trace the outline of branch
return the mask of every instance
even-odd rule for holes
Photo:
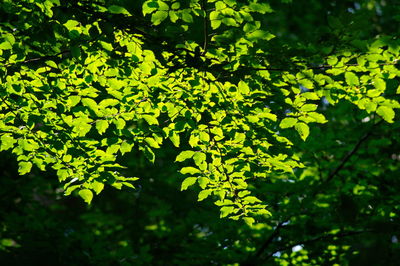
[[[354,66],[358,66],[360,65],[356,63],[354,64],[346,64],[340,67],[337,67],[329,65],[310,66],[306,66],[302,68],[300,68],[294,69],[295,70],[309,69],[318,70],[322,70],[340,68]],[[269,71],[288,71],[293,69],[287,68],[264,67],[256,68],[258,67],[245,67],[241,66],[240,68],[250,70],[260,71],[264,70]],[[393,65],[398,65],[400,64],[397,59],[392,63],[382,63],[378,64],[378,66]]]
[[[325,240],[337,238],[341,238],[360,234],[375,232],[372,230],[365,230],[363,231],[349,231],[337,234],[330,234],[322,235],[312,239],[301,241],[291,244],[289,244],[281,248],[279,248],[268,254],[266,260],[271,257],[276,253],[278,252],[287,250],[299,245],[303,245],[308,244],[322,240]]]
[[[279,222],[275,229],[266,240],[263,244],[257,251],[254,255],[250,256],[242,265],[247,266],[254,265],[254,262],[258,260],[258,259],[262,254],[268,247],[272,242],[275,237],[279,234],[280,230],[284,225],[284,224],[290,220],[290,218],[285,221],[283,221]]]
[[[203,39],[204,37],[203,50],[202,55],[205,55],[207,51],[208,45],[208,16],[206,4],[207,4],[207,0],[202,0],[202,2],[201,7],[204,12],[203,27],[203,35],[204,33]]]
[[[14,63],[11,64],[11,63],[5,65],[5,67],[9,67],[17,65],[22,64],[39,61],[45,61],[43,60],[53,59],[58,57],[61,55],[67,54],[70,53],[70,50],[65,50],[53,55],[45,55],[38,57],[27,59],[26,60]]]
[[[372,129],[376,126],[380,124],[384,120],[381,120],[381,121],[373,125],[369,131],[369,132],[362,136],[353,148],[353,149],[348,152],[343,158],[341,161],[341,163],[331,172],[327,178],[324,183],[327,183],[331,181],[338,173],[350,159],[359,149],[362,143],[366,141],[372,134],[373,130]]]

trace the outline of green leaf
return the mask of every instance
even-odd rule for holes
[[[210,139],[210,137],[208,133],[206,132],[201,132],[200,131],[199,136],[200,141],[207,143],[209,143]]]
[[[255,219],[251,217],[244,217],[243,219],[248,226],[252,226],[255,222]]]
[[[134,145],[135,144],[129,144],[128,142],[124,141],[121,143],[120,150],[121,154],[124,155],[126,153],[131,151]]]
[[[120,103],[120,101],[115,99],[105,99],[101,101],[98,105],[99,108],[105,108],[110,106],[114,106]]]
[[[202,172],[198,169],[193,167],[185,167],[183,168],[182,168],[180,172],[183,174],[193,174],[191,175],[200,173]]]
[[[243,31],[246,33],[252,32],[258,29],[259,27],[259,25],[257,25],[252,22],[249,22],[245,24],[243,28]]]
[[[192,134],[189,139],[189,145],[192,147],[196,147],[198,145],[199,137]]]
[[[373,98],[375,98],[381,95],[382,93],[383,92],[377,89],[372,89],[367,91],[367,96]]]
[[[94,181],[90,186],[95,192],[98,195],[104,188],[104,184],[96,181]]]
[[[82,185],[71,185],[73,186],[70,186],[65,190],[64,195],[66,196],[70,195],[73,191],[80,187]]]
[[[157,119],[154,116],[150,115],[144,115],[142,116],[149,125],[157,125],[159,124]]]
[[[253,11],[263,14],[273,12],[273,10],[270,6],[269,4],[265,3],[260,3],[252,2],[251,4],[250,2],[249,8]]]
[[[395,112],[394,111],[391,107],[385,106],[379,106],[377,110],[376,109],[377,114],[381,116],[383,119],[389,123],[393,123],[394,122],[393,120],[395,116]]]
[[[250,203],[251,204],[260,202],[262,201],[257,198],[253,196],[248,196],[244,198],[243,197],[243,201],[246,203]]]
[[[316,112],[311,112],[307,113],[308,116],[309,117],[315,120],[315,122],[320,123],[326,123],[327,121],[324,115],[321,114]]]
[[[117,5],[112,5],[108,7],[109,12],[115,14],[120,14],[131,15],[125,8]]]
[[[303,105],[300,109],[301,111],[306,112],[313,111],[317,109],[317,105],[315,104],[307,104]]]
[[[57,175],[60,181],[65,181],[69,176],[70,178],[70,171],[67,169],[58,169],[57,171]]]
[[[10,43],[10,45],[14,45],[15,43],[15,38],[13,34],[7,33],[5,34],[2,35],[2,36],[6,41]]]
[[[193,16],[187,11],[186,11],[182,13],[182,19],[184,22],[191,23],[193,22]]]
[[[91,190],[87,189],[83,189],[81,190],[80,190],[78,194],[79,194],[79,195],[86,203],[90,204],[93,198],[93,194]]]
[[[158,9],[156,8],[159,8],[159,3],[158,5],[157,1],[147,1],[143,3],[142,9],[143,15],[149,14]]]
[[[312,92],[304,92],[306,93],[302,93],[301,96],[307,99],[312,100],[318,100],[321,98],[316,94],[318,93]]]
[[[288,118],[285,118],[281,121],[280,126],[282,128],[288,128],[292,127],[297,123],[298,119],[296,118],[290,117],[286,117]]]
[[[54,61],[48,60],[44,63],[47,63],[45,64],[49,66],[57,69],[59,67],[57,65]]]
[[[91,110],[95,112],[99,111],[98,110],[98,107],[96,101],[92,100],[94,99],[88,98],[82,98],[81,101],[83,105],[88,107]]]
[[[189,151],[183,151],[177,156],[175,161],[177,162],[181,162],[188,159],[192,158],[192,156],[196,153],[193,151],[187,150]]]
[[[211,23],[211,28],[214,30],[220,27],[221,23],[221,20],[212,20]]]
[[[12,49],[12,46],[9,42],[5,41],[7,42],[0,43],[0,51],[3,50],[8,50]]]
[[[185,190],[190,186],[196,183],[197,179],[197,177],[189,177],[185,179],[182,183],[181,187],[181,191]]]
[[[150,162],[154,163],[155,159],[155,155],[151,148],[147,146],[145,146],[143,150],[144,154],[149,160]]]
[[[250,33],[246,34],[246,37],[251,41],[256,41],[261,39],[265,40],[269,40],[275,37],[276,36],[266,31],[260,30],[256,30]]]
[[[35,142],[33,140],[23,139],[19,139],[18,142],[18,144],[23,150],[28,151],[33,151],[39,148],[39,145]]]
[[[241,80],[238,84],[238,88],[241,93],[245,95],[248,95],[250,93],[250,89],[247,83],[246,83],[242,81]]]
[[[205,177],[199,177],[198,180],[199,186],[203,189],[205,189],[209,183],[210,182],[209,178]]]
[[[80,23],[78,21],[74,20],[68,20],[67,22],[63,24],[68,30],[71,30],[78,26]]]
[[[18,165],[19,165],[18,171],[20,175],[22,175],[26,174],[30,172],[32,167],[32,163],[30,162],[21,161]]]
[[[151,22],[155,25],[158,25],[168,17],[168,12],[166,11],[156,11],[156,12],[152,14],[151,18]]]
[[[179,2],[175,2],[171,5],[171,9],[175,9],[173,10],[178,9],[180,8],[180,3]]]
[[[346,72],[345,75],[346,83],[350,86],[358,86],[359,84],[359,80],[357,76],[357,75],[352,72]]]
[[[208,189],[206,190],[199,191],[201,192],[198,195],[198,201],[201,201],[205,199],[209,196],[211,195],[212,191],[213,190]]]
[[[120,118],[113,120],[113,122],[116,126],[117,129],[121,130],[125,128],[126,124],[125,120],[123,118]]]
[[[179,147],[180,143],[180,138],[179,134],[178,134],[174,132],[169,136],[169,138],[175,147]]]
[[[338,61],[338,58],[335,56],[329,56],[327,60],[327,63],[332,66],[336,65]]]
[[[221,211],[220,218],[223,218],[234,212],[234,208],[235,210],[234,206],[226,206],[222,207],[220,211]]]
[[[193,159],[196,165],[199,166],[203,164],[206,160],[206,154],[202,152],[196,152],[193,157]]]
[[[306,140],[309,134],[309,129],[308,125],[302,122],[298,122],[300,123],[295,124],[295,128],[299,134],[302,139],[305,140]]]
[[[106,131],[109,125],[110,124],[106,121],[108,120],[99,120],[97,121],[96,122],[96,128],[101,135]]]
[[[73,107],[77,105],[81,100],[81,96],[73,95],[71,96],[69,96],[67,102],[67,103],[69,107]]]
[[[373,83],[376,89],[382,92],[384,92],[386,88],[386,85],[385,81],[379,78],[375,78],[374,80],[373,78]]]
[[[13,138],[11,134],[5,134],[1,136],[0,140],[1,142],[0,151],[7,150],[14,147],[14,145],[17,141]]]
[[[145,137],[145,141],[150,147],[155,148],[160,148],[159,144],[157,142],[154,138],[147,137],[146,139]]]
[[[226,25],[229,26],[233,26],[235,27],[240,25],[236,22],[236,20],[234,19],[229,17],[226,17],[222,18],[221,22]]]

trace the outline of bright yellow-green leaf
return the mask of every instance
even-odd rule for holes
[[[385,81],[379,78],[375,78],[373,81],[374,87],[378,90],[382,92],[384,92],[386,88],[386,84]]]
[[[57,171],[57,175],[60,181],[65,181],[69,176],[70,178],[70,171],[67,169],[58,169]]]
[[[109,125],[108,121],[106,120],[100,120],[96,121],[96,129],[98,130],[99,134],[103,134],[107,129]]]
[[[281,121],[280,126],[282,128],[288,128],[292,127],[297,123],[298,119],[296,118],[290,117],[286,117],[288,118],[285,118]]]
[[[174,132],[169,136],[169,138],[175,147],[179,147],[180,143],[180,138],[179,134],[178,134]]]
[[[210,182],[209,178],[205,177],[199,177],[198,180],[199,186],[203,189],[205,189],[209,183]]]
[[[149,125],[157,125],[159,124],[157,119],[154,116],[150,115],[144,115],[142,116]]]
[[[123,118],[119,118],[114,120],[113,121],[113,122],[116,126],[117,129],[121,129],[120,130],[125,128],[126,123],[124,119]]]
[[[243,219],[248,226],[252,226],[254,224],[255,220],[254,218],[250,217],[244,217]]]
[[[309,134],[309,129],[308,125],[302,122],[298,122],[300,123],[295,124],[295,128],[299,134],[302,139],[305,140],[306,140]]]
[[[345,75],[346,83],[350,86],[358,86],[359,84],[359,80],[357,76],[357,75],[352,72],[346,72]]]
[[[208,133],[204,132],[200,132],[199,135],[199,139],[204,142],[208,143],[210,141],[210,137]]]
[[[227,216],[232,213],[233,213],[234,209],[235,209],[234,206],[225,206],[221,208],[220,213],[221,211],[220,218],[223,218]]]
[[[213,190],[207,189],[209,190],[204,190],[200,191],[200,193],[198,195],[198,201],[201,201],[207,198],[207,197],[211,195],[212,191]]]
[[[307,104],[303,105],[300,109],[301,111],[306,112],[313,111],[317,109],[317,105],[315,104]]]
[[[105,184],[95,181],[89,186],[96,192],[94,193],[98,194],[104,189],[104,185]]]
[[[124,141],[123,141],[120,146],[120,151],[122,155],[126,153],[131,151],[133,146],[135,145],[133,144],[129,144],[128,142]]]
[[[68,30],[71,30],[76,27],[80,24],[78,21],[74,20],[68,20],[67,22],[63,24]]]
[[[14,145],[17,141],[13,138],[11,134],[3,134],[0,139],[1,144],[0,149],[0,151],[7,150],[14,147]]]
[[[156,12],[152,14],[151,18],[151,22],[155,25],[158,25],[168,17],[168,12],[166,11],[156,11]]]
[[[159,144],[157,142],[154,138],[147,137],[146,139],[145,137],[145,141],[150,147],[155,148],[160,148]]]
[[[18,165],[19,165],[18,170],[19,174],[22,175],[26,174],[30,172],[32,167],[32,163],[30,162],[21,161]]]
[[[185,167],[183,168],[182,168],[180,172],[183,174],[195,174],[200,173],[202,172],[198,169],[193,167]]]
[[[395,122],[393,120],[395,116],[395,112],[394,111],[391,107],[385,106],[379,106],[376,111],[378,115],[379,115],[386,121],[390,123],[391,123]]]
[[[193,159],[196,165],[199,166],[205,162],[206,160],[206,154],[202,152],[196,152],[193,157]]]
[[[91,190],[87,189],[81,189],[78,194],[79,194],[79,195],[86,203],[90,204],[93,198],[93,194]]]
[[[67,186],[69,187],[65,190],[64,195],[66,196],[70,195],[73,191],[80,187],[82,185],[74,185],[70,186]]]
[[[189,177],[185,179],[182,183],[181,187],[181,191],[185,190],[190,186],[196,183],[197,179],[197,177]]]
[[[175,161],[177,162],[181,162],[188,159],[192,158],[192,156],[196,153],[193,151],[187,150],[189,151],[183,151],[177,156]]]
[[[83,105],[88,107],[91,110],[95,112],[99,111],[98,110],[98,107],[96,101],[92,100],[94,99],[88,98],[82,98],[81,100]]]
[[[76,106],[81,100],[81,96],[75,95],[71,95],[73,96],[69,96],[67,102],[68,106],[71,107]]]
[[[53,61],[49,60],[45,62],[46,64],[47,65],[54,68],[58,68],[57,64]]]

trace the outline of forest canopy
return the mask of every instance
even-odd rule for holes
[[[116,1],[6,0],[0,4],[0,152],[3,176],[0,191],[3,203],[1,211],[0,252],[10,262],[41,261],[46,253],[49,261],[68,265],[72,263],[138,265],[195,265],[320,264],[389,265],[399,259],[399,125],[398,118],[400,83],[398,26],[400,7],[394,0],[335,1],[179,0]]]

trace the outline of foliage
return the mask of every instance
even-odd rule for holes
[[[8,200],[7,207],[27,206],[23,213],[44,221],[28,225],[32,231],[45,233],[45,240],[51,242],[54,236],[60,245],[51,255],[51,260],[67,264],[75,262],[137,264],[168,262],[172,264],[254,264],[269,260],[281,264],[371,263],[372,259],[386,265],[398,258],[399,217],[398,177],[399,123],[397,116],[400,72],[398,66],[400,49],[395,22],[399,20],[390,1],[338,1],[334,4],[316,1],[269,1],[197,0],[185,1],[159,0],[137,1],[6,1],[0,4],[0,80],[0,149],[4,158],[18,161],[18,173],[26,176],[15,181],[5,180],[1,196]],[[40,255],[29,249],[31,237],[18,235],[23,224],[17,214],[7,216],[6,211],[1,248],[7,253],[15,248],[15,258],[22,254],[40,259]],[[90,205],[86,209],[73,199],[63,198],[62,194],[79,196]],[[219,207],[221,218],[242,219],[245,223],[217,218],[209,200]],[[382,251],[373,258],[369,251],[379,247]],[[69,257],[68,247],[81,246]],[[118,193],[109,189],[109,185],[124,191]],[[17,176],[10,170],[6,170],[6,176]],[[301,249],[291,253],[293,247]]]

